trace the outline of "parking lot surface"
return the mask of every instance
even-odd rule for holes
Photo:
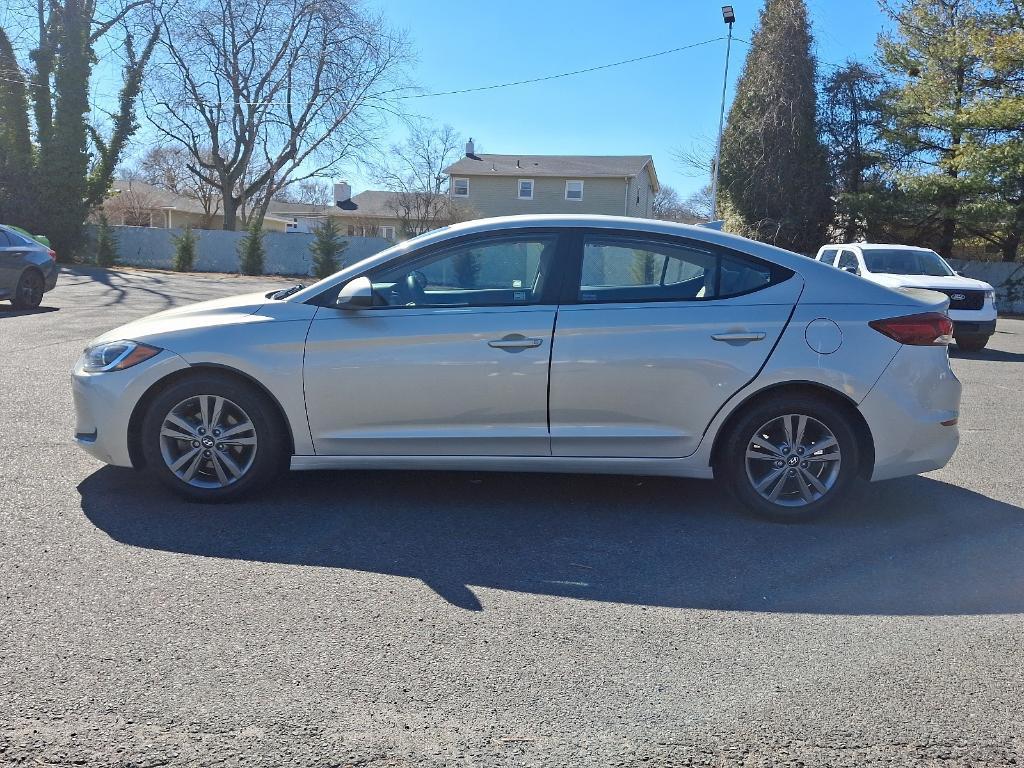
[[[181,303],[286,284],[280,279],[67,269],[39,312],[0,311],[0,764],[325,766],[814,765],[1011,765],[1024,759],[1024,496],[1020,464],[1024,441],[1024,321],[1003,319],[988,351],[954,356],[953,368],[964,383],[961,447],[948,468],[928,475],[865,486],[851,502],[821,523],[777,526],[740,516],[711,482],[619,477],[389,472],[293,473],[251,502],[212,507],[182,503],[131,470],[105,467],[74,446],[69,370],[88,340],[119,323]]]

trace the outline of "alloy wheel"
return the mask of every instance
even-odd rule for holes
[[[803,414],[787,414],[771,419],[754,432],[748,443],[746,451],[746,474],[753,488],[760,496],[773,504],[784,507],[803,507],[825,496],[838,481],[842,459],[839,443],[832,431],[821,421]]]
[[[44,291],[44,283],[42,278],[38,273],[33,270],[29,270],[23,276],[17,288],[19,303],[26,307],[35,307],[41,302]]]
[[[168,469],[180,480],[194,487],[212,489],[225,487],[239,481],[251,467],[255,459],[258,445],[256,429],[252,420],[244,410],[234,402],[220,395],[198,394],[184,399],[169,411],[162,422],[159,435],[161,455]]]

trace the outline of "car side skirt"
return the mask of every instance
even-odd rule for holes
[[[713,473],[710,467],[696,465],[683,459],[671,458],[634,458],[514,456],[323,456],[297,455],[291,458],[291,470],[381,469],[388,470],[437,470],[448,471],[465,470],[480,471],[644,475],[712,479]]]

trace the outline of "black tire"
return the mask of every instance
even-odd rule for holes
[[[249,494],[273,479],[285,468],[289,442],[286,425],[273,404],[260,389],[229,375],[205,371],[177,381],[165,389],[150,403],[142,423],[141,442],[147,472],[168,488],[189,500],[208,503],[231,501]],[[255,438],[253,446],[217,444],[196,446],[203,456],[196,455],[197,468],[191,482],[204,482],[208,487],[200,487],[182,479],[171,469],[165,456],[182,458],[203,436],[217,441],[212,429],[200,428],[201,417],[184,419],[197,428],[197,435],[183,439],[162,437],[161,432],[170,413],[187,403],[197,403],[202,396],[211,407],[217,398],[224,398],[222,424],[226,433],[245,420],[237,416],[247,417],[252,426],[235,437],[222,438],[227,443]],[[213,453],[231,456],[236,468],[244,470],[236,478],[232,476],[225,461],[214,461]],[[217,477],[223,475],[229,478],[229,484],[217,486]],[[185,470],[191,469],[192,460],[187,460]],[[236,456],[234,451],[245,451],[245,456]],[[247,455],[251,446],[252,456]]]
[[[45,281],[42,274],[36,269],[29,268],[24,270],[19,280],[11,301],[14,308],[23,310],[36,308],[40,305],[45,289]]]
[[[990,337],[984,336],[979,337],[957,337],[955,340],[958,349],[965,352],[981,352],[986,346]]]
[[[715,476],[744,509],[762,518],[780,522],[802,522],[816,518],[845,496],[859,475],[861,453],[852,415],[842,407],[818,396],[781,393],[747,407],[729,427],[715,465]],[[805,445],[794,468],[789,467],[796,451],[792,448],[785,454],[763,462],[759,448],[753,450],[757,457],[749,462],[755,470],[763,466],[764,475],[755,478],[748,467],[748,447],[763,427],[778,423],[787,415],[807,416]],[[780,471],[784,473],[779,501],[771,501],[755,488],[755,479],[767,480],[769,475]],[[827,490],[823,494],[814,489],[805,479],[809,473],[828,473],[814,477]],[[837,448],[816,448],[829,444],[820,427],[832,432]],[[810,489],[811,500],[805,500],[799,485]],[[837,453],[839,461],[827,461],[826,453]],[[785,444],[771,443],[782,451]],[[839,464],[833,476],[831,464]],[[774,489],[774,480],[765,490]],[[795,429],[799,422],[791,420],[791,424]],[[822,436],[815,443],[815,435]],[[763,449],[768,456],[770,449]]]

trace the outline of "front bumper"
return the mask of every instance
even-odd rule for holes
[[[996,320],[981,321],[953,320],[953,332],[954,338],[967,337],[989,337],[995,333],[996,325]]]
[[[948,463],[959,443],[958,420],[962,387],[949,365],[948,354],[944,348],[903,346],[859,406],[873,436],[875,459],[871,480],[882,480],[940,469]]]
[[[72,388],[76,415],[75,442],[94,457],[108,464],[128,467],[132,466],[128,445],[128,427],[135,406],[152,385],[171,373],[190,367],[186,361],[174,353],[165,350],[151,359],[125,370],[100,373],[84,372],[78,363],[72,373]]]

